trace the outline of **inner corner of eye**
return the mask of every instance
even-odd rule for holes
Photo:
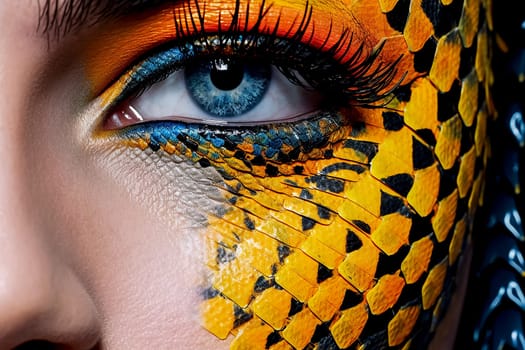
[[[163,80],[141,88],[146,89],[143,93],[120,104],[110,112],[104,122],[104,130],[119,129],[147,121],[168,120],[206,124],[258,124],[283,122],[299,116],[307,116],[320,108],[322,98],[320,93],[311,88],[299,73],[289,70],[283,74],[281,69],[266,63],[248,62],[221,58],[221,59],[200,60],[169,75]]]

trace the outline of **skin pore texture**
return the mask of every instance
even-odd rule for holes
[[[440,1],[453,21],[439,21],[435,12],[411,1],[409,18],[396,1],[275,1],[270,3],[220,0],[176,2],[86,26],[57,39],[38,30],[38,0],[0,1],[0,20],[5,30],[0,36],[0,107],[0,141],[0,350],[32,343],[36,349],[45,342],[67,349],[262,349],[413,348],[452,349],[468,273],[471,223],[482,197],[483,171],[487,157],[486,120],[492,113],[487,43],[491,28],[487,1]],[[186,63],[233,53],[232,42],[250,42],[239,46],[246,55],[270,56],[248,39],[253,27],[275,40],[300,40],[297,51],[316,50],[327,55],[312,56],[352,71],[347,88],[351,92],[312,112],[310,117],[284,124],[227,126],[183,123],[176,112],[156,124],[127,119],[127,128],[106,128],[107,116],[132,108],[150,74],[151,58],[186,53],[180,43],[196,45]],[[228,32],[234,22],[237,35],[218,49],[209,37]],[[298,63],[281,51],[270,64]],[[324,76],[311,76],[315,89],[328,89]],[[355,105],[340,102],[360,98],[368,102]],[[369,83],[352,90],[359,78]],[[158,81],[173,73],[165,70]],[[301,28],[303,36],[293,36]]]

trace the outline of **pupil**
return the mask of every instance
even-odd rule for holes
[[[225,62],[222,60],[218,60],[213,62],[213,66],[211,70],[210,75],[211,80],[215,87],[221,90],[227,91],[232,90],[238,87],[241,83],[244,77],[244,65],[230,62]]]

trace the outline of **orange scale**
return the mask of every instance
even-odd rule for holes
[[[316,225],[309,231],[309,235],[308,239],[314,239],[318,241],[325,246],[341,255],[346,256],[346,248],[347,230],[352,227],[345,221],[338,216],[336,216],[333,222],[329,225]]]
[[[301,311],[292,317],[291,321],[288,324],[282,333],[283,338],[287,341],[296,349],[302,349],[306,347],[310,341],[315,332],[317,326],[321,323],[319,319],[307,308],[306,308]]]
[[[319,223],[324,224],[330,224],[334,219],[328,218],[324,218],[319,216],[319,209],[317,205],[311,202],[295,197],[287,197],[284,201],[283,206],[284,208],[297,214],[314,220]]]
[[[485,147],[487,140],[486,136],[487,132],[487,125],[488,113],[485,105],[483,105],[477,114],[476,119],[477,119],[476,124],[475,136],[474,137],[476,150],[476,154],[478,157],[482,154],[485,149]]]
[[[330,330],[336,344],[341,348],[347,348],[357,341],[363,330],[368,320],[368,313],[365,302],[341,312],[339,318],[332,323]]]
[[[379,315],[385,312],[393,307],[397,301],[405,285],[404,279],[400,276],[399,272],[395,274],[382,276],[377,282],[374,287],[365,293],[365,297],[372,314]]]
[[[448,257],[447,257],[431,269],[428,274],[422,288],[422,305],[424,310],[427,310],[434,306],[438,298],[441,294],[444,286],[444,283],[448,266]]]
[[[278,252],[279,242],[276,240],[262,233],[256,231],[252,231],[249,236],[242,243],[241,249],[245,250],[247,255],[253,257],[250,261],[251,266],[260,273],[266,276],[270,276],[274,273],[273,266],[279,264],[279,256]]]
[[[380,5],[382,13],[383,12],[390,12],[394,8],[398,1],[399,0],[379,0]]]
[[[313,284],[301,276],[296,272],[284,265],[284,267],[281,267],[275,276],[275,281],[283,288],[301,302],[304,302],[312,296],[315,292],[317,288],[317,284]]]
[[[350,200],[345,200],[338,210],[340,217],[344,219],[353,226],[357,230],[363,231],[363,229],[356,225],[356,222],[364,223],[369,227],[370,231],[364,233],[370,233],[376,230],[380,223],[380,219],[376,216],[365,209],[359,204],[361,203],[356,203]]]
[[[454,28],[452,31],[438,40],[435,56],[433,62],[429,75],[430,80],[436,85],[441,92],[448,92],[451,88],[454,80],[458,79],[462,45],[458,30]]]
[[[462,80],[460,98],[458,106],[458,110],[461,117],[465,125],[468,127],[472,126],[473,122],[478,110],[478,106],[479,84],[475,70],[474,69]]]
[[[453,233],[452,239],[449,248],[449,265],[453,265],[457,260],[463,250],[463,244],[465,235],[467,231],[467,217],[465,214],[456,224]]]
[[[287,321],[289,312],[290,311],[292,296],[286,291],[281,289],[271,288],[266,290],[252,302],[252,309],[255,314],[274,329],[279,330],[283,329]]]
[[[443,199],[438,203],[436,214],[431,219],[432,226],[438,242],[442,242],[446,240],[448,236],[449,232],[454,224],[456,215],[457,204],[458,200],[458,193],[455,189],[450,195]]]
[[[344,259],[345,255],[337,251],[320,241],[316,238],[310,235],[302,244],[299,248],[306,253],[306,254],[325,266],[330,269],[335,269],[340,263]]]
[[[479,205],[482,205],[482,186],[484,185],[485,171],[479,173],[474,181],[468,203],[469,213],[470,216],[474,216],[476,210]],[[519,194],[519,186],[517,189]]]
[[[388,324],[388,342],[389,346],[397,346],[402,344],[408,337],[412,331],[419,316],[420,311],[420,307],[416,305],[400,309]]]
[[[364,208],[376,217],[380,217],[381,197],[382,184],[374,178],[369,173],[365,173],[362,177],[360,181],[353,183],[349,183],[345,188],[344,194],[347,199],[358,204],[360,206]]]
[[[200,305],[200,310],[202,317],[201,321],[203,327],[220,339],[225,339],[233,328],[235,320],[234,311],[234,303],[228,299],[218,296],[204,301]]]
[[[438,128],[438,91],[428,78],[421,78],[412,83],[411,88],[411,99],[406,103],[403,117],[405,124],[414,130],[425,129],[430,129],[436,136]]]
[[[428,268],[431,258],[434,246],[429,236],[426,236],[415,242],[410,247],[409,252],[401,264],[401,270],[407,284],[412,284],[418,281],[419,279]]]
[[[437,142],[435,148],[435,153],[437,158],[444,169],[447,170],[452,168],[456,162],[459,156],[461,144],[463,124],[459,116],[455,114],[455,116],[442,123],[437,138]]]
[[[256,229],[261,232],[291,247],[297,247],[308,237],[299,231],[275,219],[270,217],[263,220],[259,219],[254,219],[254,224]]]
[[[407,200],[410,205],[420,216],[425,217],[431,213],[437,201],[439,192],[440,178],[440,173],[437,167],[437,164],[420,170],[416,170],[414,178],[414,183],[407,197]]]
[[[412,221],[405,216],[398,213],[391,214],[381,217],[381,222],[377,229],[372,232],[371,237],[372,240],[377,246],[380,249],[388,255],[393,255],[403,246],[409,244],[408,238],[409,238]]]
[[[409,13],[408,18],[403,31],[404,36],[410,51],[415,52],[422,49],[427,40],[434,34],[434,27],[422,8],[422,0],[412,0],[410,3]]]
[[[371,288],[375,282],[375,275],[379,258],[380,251],[370,240],[366,239],[357,232],[355,234],[359,236],[363,244],[361,248],[349,253],[341,263],[338,268],[339,274],[360,292],[363,292]]]
[[[339,310],[343,302],[347,290],[350,289],[355,292],[358,292],[351,285],[338,275],[336,275],[321,283],[315,294],[308,300],[308,306],[313,313],[324,322],[329,322]]]
[[[212,278],[212,284],[214,288],[243,308],[249,304],[253,294],[253,288],[260,275],[257,272],[251,265],[250,258],[246,259],[245,257],[239,256],[230,262],[219,266],[219,271],[214,274]]]
[[[268,325],[262,322],[256,316],[254,318],[244,325],[243,325],[238,334],[231,343],[230,348],[232,350],[243,350],[254,349],[254,344],[266,344],[268,336],[273,333],[274,329]]]
[[[490,77],[489,66],[490,65],[489,58],[489,40],[488,36],[487,27],[485,23],[479,31],[477,35],[477,49],[476,54],[475,61],[474,65],[480,82],[483,82]]]
[[[460,165],[457,180],[458,189],[460,198],[464,198],[468,193],[471,188],[473,183],[475,167],[476,157],[476,151],[474,146],[472,146],[471,149],[461,156]]]

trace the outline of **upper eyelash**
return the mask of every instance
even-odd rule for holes
[[[353,44],[353,35],[347,28],[341,32],[337,41],[329,47],[327,46],[332,34],[333,24],[331,19],[328,34],[322,45],[315,49],[322,52],[341,68],[337,75],[327,78],[323,69],[321,76],[304,76],[298,77],[296,71],[290,67],[279,67],[280,71],[293,83],[300,85],[306,84],[314,88],[332,88],[351,100],[354,105],[367,105],[382,100],[399,86],[404,76],[389,89],[385,91],[386,87],[390,85],[396,74],[396,66],[401,59],[402,55],[392,62],[386,64],[380,63],[372,70],[384,45],[384,41],[374,51],[368,54],[364,52],[364,42],[359,47],[351,56],[346,57]],[[290,36],[297,21],[294,21],[284,35],[278,35],[280,20],[279,16],[273,29],[264,31],[260,29],[263,20],[271,8],[271,4],[266,7],[266,0],[262,0],[258,10],[257,20],[254,25],[248,27],[248,20],[250,16],[250,5],[246,7],[245,17],[247,21],[240,23],[241,0],[236,0],[231,22],[226,33],[221,31],[221,16],[219,19],[217,36],[221,39],[218,46],[222,48],[229,42],[236,42],[231,38],[238,35],[256,38],[265,38],[264,42],[256,44],[271,49],[273,53],[283,55],[297,48],[292,45],[302,45],[310,47],[315,34],[315,27],[312,28],[309,38],[306,38],[308,28],[312,25],[313,8],[307,0],[302,17],[298,22],[298,28]],[[201,7],[198,0],[187,0],[182,3],[182,11],[174,14],[174,22],[176,30],[175,40],[187,40],[193,38],[200,41],[203,46],[212,46],[208,39],[211,34],[205,30],[205,23],[206,9]],[[286,38],[289,45],[278,48],[272,45],[275,39]],[[197,13],[197,22],[193,17],[191,9],[192,1]],[[237,51],[241,49],[242,43],[237,47],[232,47]],[[328,82],[320,87],[319,80]]]
[[[148,52],[147,56],[128,70],[128,77],[121,92],[111,105],[116,105],[126,99],[137,97],[154,84],[167,78],[171,73],[184,67],[188,59],[168,69],[145,76],[140,74],[141,67],[170,49],[179,48],[183,49],[189,45],[199,49],[198,57],[209,59],[235,56],[239,59],[252,59],[256,56],[266,58],[280,70],[292,83],[311,89],[317,89],[326,95],[330,100],[340,104],[375,106],[393,91],[400,84],[404,77],[391,84],[397,72],[396,65],[403,56],[387,64],[376,62],[383,47],[382,43],[372,53],[367,53],[363,43],[347,58],[353,44],[353,35],[346,29],[342,30],[334,44],[328,45],[333,29],[331,20],[328,34],[321,45],[314,49],[312,41],[315,37],[315,27],[312,19],[313,7],[306,1],[302,17],[293,22],[283,34],[279,34],[281,24],[279,15],[273,28],[261,30],[261,22],[272,7],[263,0],[259,7],[256,23],[248,28],[248,19],[251,11],[248,4],[245,14],[247,21],[241,24],[241,1],[237,0],[230,24],[227,30],[221,30],[221,20],[219,16],[218,31],[210,32],[205,29],[206,9],[201,7],[197,0],[187,0],[182,3],[182,10],[173,13],[175,36],[173,40],[157,47],[154,53]],[[294,59],[293,65],[289,62]]]

